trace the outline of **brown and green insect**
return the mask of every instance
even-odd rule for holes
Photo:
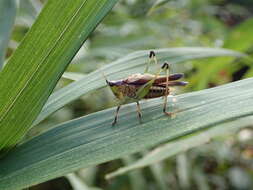
[[[117,124],[118,113],[121,106],[126,103],[135,102],[137,103],[137,111],[140,120],[142,116],[140,107],[139,102],[142,99],[148,99],[160,97],[164,96],[164,102],[163,111],[165,114],[170,116],[172,113],[166,111],[167,103],[167,97],[170,93],[170,86],[184,86],[188,83],[183,81],[178,81],[178,79],[182,78],[184,74],[178,73],[169,75],[169,65],[166,61],[156,74],[152,74],[148,73],[149,65],[152,60],[157,64],[157,60],[154,51],[151,51],[149,55],[149,60],[146,67],[144,74],[136,73],[138,74],[133,74],[123,79],[115,81],[110,81],[106,80],[106,81],[110,88],[113,93],[119,101],[119,104],[117,108],[114,120],[112,124],[113,125]],[[166,71],[166,75],[160,75],[161,71]]]

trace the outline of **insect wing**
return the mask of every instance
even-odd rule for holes
[[[123,81],[126,83],[130,85],[143,85],[150,81],[151,80],[155,78],[155,76],[154,75],[146,74],[143,75],[139,74],[135,74],[137,75],[132,75]],[[172,81],[180,79],[185,75],[181,73],[177,73],[169,76],[169,81]],[[154,85],[167,82],[166,81],[166,76],[158,76],[154,81]],[[185,86],[183,85],[178,85],[181,86]]]
[[[182,81],[169,81],[168,84],[168,86],[184,86],[188,84],[188,82]],[[166,83],[161,83],[159,84],[154,84],[154,86],[164,87],[165,88],[166,87]]]

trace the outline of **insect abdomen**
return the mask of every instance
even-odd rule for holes
[[[165,95],[166,89],[162,87],[151,87],[148,93],[144,98],[147,99],[155,98],[160,97]],[[168,95],[169,93],[169,89],[167,93]]]

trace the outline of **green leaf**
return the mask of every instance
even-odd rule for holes
[[[105,176],[108,179],[121,175],[122,175],[133,170],[139,169],[144,167],[151,166],[151,165],[166,159],[170,157],[183,152],[200,145],[210,142],[213,138],[217,136],[230,134],[234,133],[240,129],[247,126],[251,126],[253,121],[253,116],[248,117],[243,118],[233,121],[229,122],[225,122],[214,127],[209,129],[186,136],[173,142],[173,141],[158,147],[153,150],[146,155],[142,158],[138,160],[133,163],[119,169]]]
[[[147,15],[151,15],[155,9],[169,2],[171,0],[158,0],[154,2],[154,3],[149,10]]]
[[[83,78],[85,75],[81,73],[71,72],[64,72],[64,75],[63,73],[62,78],[69,79],[70,80],[77,81]]]
[[[34,123],[34,126],[40,122],[57,110],[67,104],[85,94],[92,91],[106,86],[105,78],[104,80],[102,73],[110,77],[110,79],[118,79],[126,76],[130,73],[143,72],[146,65],[149,53],[149,49],[145,51],[137,51],[107,65],[96,71],[89,74],[85,77],[78,81],[74,82],[52,94],[46,104],[43,108],[40,114]],[[158,59],[161,64],[165,61],[168,61],[173,64],[176,63],[180,63],[194,59],[198,59],[203,58],[219,56],[234,56],[239,57],[245,55],[238,52],[233,51],[229,50],[216,48],[194,47],[184,47],[180,48],[171,48],[155,50]]]
[[[79,176],[74,173],[71,173],[65,176],[67,178],[71,185],[73,189],[74,190],[102,190],[102,189],[94,187],[90,187],[87,185],[85,183],[82,179],[81,180]]]
[[[90,34],[118,0],[78,0],[74,1],[64,0],[49,0],[36,21],[18,48],[8,62],[6,66],[0,74],[0,92],[5,92],[0,94],[0,151],[4,152],[14,146],[24,135],[31,126],[32,123],[38,115],[65,69],[75,54]]]
[[[14,24],[16,13],[16,0],[1,0],[0,3],[0,71],[2,67],[5,59],[6,50],[8,46],[10,36],[12,28]]]
[[[251,18],[243,22],[232,30],[229,34],[225,42],[224,46],[225,48],[229,48],[235,50],[245,51],[251,47],[253,46],[253,35],[252,37],[253,29],[253,18]]]
[[[131,189],[134,190],[147,189],[147,184],[144,177],[141,172],[142,171],[136,171],[131,173],[130,173],[128,177],[129,177],[129,180],[131,184]],[[131,155],[127,156],[126,155],[123,159],[122,157],[122,162],[125,164],[129,164],[133,163],[136,159]]]
[[[194,86],[194,89],[199,90],[205,88],[211,80],[212,78],[217,76],[217,75],[220,71],[224,71],[228,72],[230,69],[233,72],[237,71],[235,70],[237,65],[236,64],[234,68],[234,61],[233,63],[234,58],[226,58],[222,57],[220,58],[215,58],[210,61],[208,61],[206,67],[200,67],[201,72],[198,72],[197,75],[192,76],[194,81],[194,78],[197,84],[191,83],[192,86]],[[229,32],[224,42],[224,48],[232,49],[238,51],[245,52],[253,46],[253,35],[251,35],[253,32],[253,18],[252,18],[243,22],[237,26],[232,30]],[[245,63],[249,62],[249,66],[251,66],[252,61],[253,61],[251,57],[245,57]],[[253,75],[251,75],[249,73],[248,77]]]
[[[163,170],[165,166],[164,167],[164,163],[159,163],[152,165],[150,168],[151,171],[153,175],[158,187],[160,187],[157,189],[164,190],[168,190],[167,183],[166,184],[166,179],[167,175],[165,175],[164,170]]]
[[[125,156],[126,155],[139,151],[165,141],[172,140],[177,141],[177,138],[181,137],[215,126],[221,125],[220,132],[222,133],[224,128],[230,131],[230,125],[222,126],[224,124],[253,114],[253,78],[250,78],[218,87],[191,93],[176,96],[177,102],[171,101],[176,97],[169,97],[169,101],[168,108],[172,111],[177,112],[176,117],[171,118],[163,114],[162,110],[163,100],[159,98],[153,100],[141,102],[143,117],[141,125],[137,116],[135,104],[130,104],[123,107],[120,111],[118,124],[113,127],[111,125],[115,111],[115,108],[102,111],[71,121],[62,124],[30,140],[16,148],[0,161],[0,190],[6,189],[11,190],[24,188],[68,173],[78,169],[87,167]]]

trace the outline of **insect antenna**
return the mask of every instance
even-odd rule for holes
[[[109,85],[109,82],[103,71],[101,71],[101,72],[103,76],[103,77],[108,85]]]

